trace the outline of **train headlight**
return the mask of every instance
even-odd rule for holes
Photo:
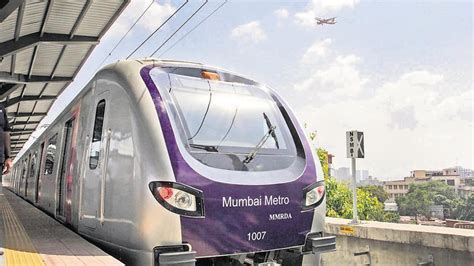
[[[324,183],[323,181],[319,181],[303,189],[303,193],[304,197],[303,199],[302,206],[303,211],[310,210],[315,208],[321,204],[325,195],[325,188]]]
[[[174,202],[178,208],[189,210],[191,211],[195,211],[196,209],[196,203],[195,196],[185,192],[181,191],[180,191],[176,193],[174,198]]]
[[[203,192],[194,188],[180,183],[159,181],[153,181],[155,182],[150,182],[149,187],[156,200],[164,207],[170,211],[180,215],[194,217],[204,217]]]

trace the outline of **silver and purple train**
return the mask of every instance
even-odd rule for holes
[[[22,156],[17,158],[12,173],[4,179],[13,191],[128,264],[145,265],[170,265],[178,263],[217,265],[259,264],[266,265],[318,265],[320,253],[335,249],[335,238],[323,235],[325,211],[325,191],[320,163],[301,126],[288,106],[273,90],[248,78],[215,67],[189,62],[145,59],[120,61],[103,68]]]

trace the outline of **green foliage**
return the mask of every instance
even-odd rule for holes
[[[349,219],[352,218],[352,192],[347,183],[339,182],[330,177],[331,178],[326,179],[326,192],[327,216],[332,217],[345,218]],[[379,202],[378,198],[362,188],[357,188],[357,207],[359,219],[364,220],[389,221],[393,222],[399,220],[392,216],[384,211],[384,207],[383,203]]]
[[[430,212],[429,207],[432,205],[442,205],[446,212],[447,218],[456,218],[463,201],[455,192],[454,189],[443,182],[437,181],[431,181],[426,183],[412,184],[410,187],[408,192],[404,197],[400,197],[396,199],[400,215],[404,215],[415,216],[422,215],[426,217],[430,217]]]
[[[325,180],[326,192],[326,200],[327,216],[331,217],[346,218],[352,218],[352,193],[348,186],[345,184],[337,181],[333,178],[328,178]]]
[[[321,148],[318,148],[317,150],[317,154],[321,163],[322,169],[324,174],[324,178],[325,180],[329,177],[329,173],[328,156],[328,152],[325,150]]]
[[[370,185],[368,186],[366,186],[359,188],[369,193],[377,198],[379,202],[384,203],[389,197],[388,193],[386,192],[382,186]]]
[[[457,219],[461,220],[474,221],[474,194],[471,194],[470,196],[461,202],[458,208],[457,217]]]
[[[400,216],[398,212],[385,212],[383,221],[388,222],[396,223],[400,220]]]
[[[419,189],[415,189],[411,192],[411,187],[406,196],[397,198],[396,201],[400,215],[405,215],[412,216],[423,215],[429,217],[430,213],[429,210],[429,206],[433,204],[433,203],[430,199],[428,192]]]

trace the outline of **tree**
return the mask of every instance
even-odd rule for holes
[[[332,217],[343,218],[352,219],[352,192],[347,183],[339,182],[333,178],[330,177],[326,179],[326,200],[327,216]],[[363,189],[359,188],[357,190],[357,205],[358,215],[361,220],[368,220],[385,221],[385,213],[383,203],[379,202],[377,198]]]
[[[410,185],[409,191],[404,197],[400,197],[396,199],[400,214],[403,215],[415,216],[422,215],[429,218],[431,216],[430,209],[430,205],[442,205],[447,212],[446,218],[456,218],[459,211],[459,208],[462,203],[462,199],[455,193],[454,189],[443,182],[439,181],[432,181],[428,182]]]
[[[405,196],[397,198],[396,201],[400,215],[412,216],[416,216],[421,215],[428,217],[430,216],[429,207],[433,204],[427,191],[419,189],[414,189],[410,188],[408,193]]]
[[[326,179],[329,177],[329,173],[328,156],[328,152],[325,150],[321,148],[317,148],[317,154],[319,159],[321,163],[322,169],[324,174],[324,178]]]
[[[336,181],[334,178],[330,177],[325,180],[326,192],[326,202],[327,216],[331,217],[342,218],[352,218],[352,193],[348,186],[343,183]]]
[[[386,192],[382,186],[370,185],[366,186],[360,188],[368,193],[369,193],[377,198],[379,202],[384,203],[389,197],[388,193]]]
[[[474,194],[470,194],[469,197],[463,200],[458,208],[457,219],[461,220],[474,221]]]

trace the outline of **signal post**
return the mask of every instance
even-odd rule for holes
[[[357,198],[356,175],[356,158],[364,158],[364,136],[363,132],[355,131],[346,131],[347,154],[347,158],[351,158],[352,164],[352,179],[353,201],[353,219],[351,223],[355,224],[359,223],[357,209]]]

